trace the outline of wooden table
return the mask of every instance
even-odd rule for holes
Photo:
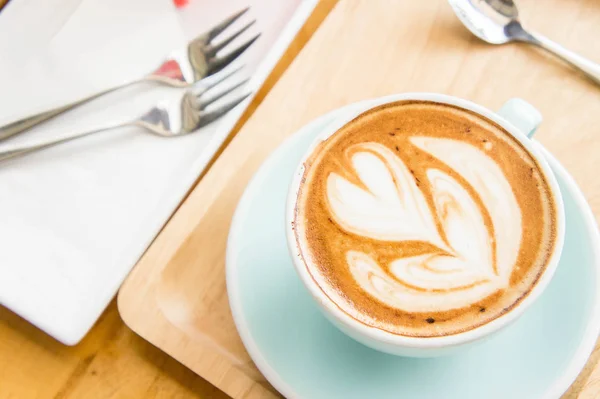
[[[215,399],[228,397],[200,377],[131,331],[120,318],[114,299],[100,319],[81,343],[73,347],[64,346],[7,309],[0,306],[0,399],[9,398],[21,399],[32,398],[179,398],[195,397]],[[233,132],[232,137],[254,111],[336,2],[328,0],[318,6],[278,64]]]

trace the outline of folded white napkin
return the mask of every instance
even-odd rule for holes
[[[8,163],[0,163],[0,302],[65,343],[76,343],[92,325],[115,293],[121,282],[175,207],[201,168],[198,159],[209,145],[215,125],[200,133],[177,139],[162,139],[133,128],[117,130],[34,154]],[[169,52],[187,43],[171,0],[61,0],[52,7],[59,8],[63,4],[70,13],[61,12],[42,18],[36,14],[35,3],[44,8],[44,1],[23,0],[27,5],[25,13],[9,8],[19,6],[20,1],[12,2],[0,15],[0,27],[5,22],[0,52],[0,125],[30,113],[77,99],[85,95],[138,77],[154,69]],[[108,96],[55,119],[6,143],[0,143],[1,147],[69,134],[134,118],[158,101],[175,101],[182,95],[180,90],[148,85],[142,85]],[[14,15],[19,14],[20,30],[38,29],[39,37],[30,31],[26,40],[21,41],[18,31],[11,32],[12,43],[7,43],[9,26],[18,27]],[[39,43],[44,45],[32,45],[32,53],[19,47]],[[65,19],[65,25],[57,24],[53,17]],[[30,16],[37,26],[29,26],[26,19]]]
[[[155,137],[135,128],[116,130],[33,154],[8,163],[0,163],[0,302],[64,343],[73,344],[79,341],[98,318],[128,273],[234,126],[250,98],[218,121],[189,136],[172,139]],[[61,104],[138,77],[153,70],[172,50],[185,47],[187,41],[233,13],[247,6],[252,7],[228,32],[236,31],[254,18],[258,22],[229,46],[230,50],[260,31],[262,37],[236,62],[246,64],[240,76],[232,78],[223,88],[247,76],[252,78],[237,94],[258,90],[316,4],[316,0],[229,0],[225,2],[210,0],[192,0],[182,13],[176,10],[171,0],[13,0],[0,14],[0,125],[37,111]],[[135,118],[157,102],[177,101],[183,92],[178,89],[147,85],[139,85],[102,98],[59,117],[6,142],[0,142],[0,148],[70,134]]]

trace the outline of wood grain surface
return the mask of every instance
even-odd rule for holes
[[[130,276],[119,295],[119,308],[126,322],[141,335],[234,397],[264,397],[270,392],[267,384],[254,367],[236,334],[228,306],[224,280],[224,258],[227,234],[233,212],[247,183],[262,162],[283,140],[309,121],[340,106],[367,98],[408,91],[428,91],[446,93],[469,99],[492,109],[498,109],[506,99],[517,96],[529,100],[546,118],[536,136],[570,171],[583,189],[596,215],[600,215],[600,182],[595,173],[600,144],[600,130],[596,121],[600,111],[600,88],[554,57],[524,44],[512,44],[498,47],[485,44],[475,38],[461,26],[445,0],[420,1],[398,0],[341,0],[280,80],[200,182]],[[575,51],[599,61],[600,42],[592,39],[600,36],[600,1],[549,0],[545,1],[521,0],[522,17],[528,24]],[[600,398],[600,368],[596,367],[600,353],[596,348],[586,367],[565,397]]]
[[[123,322],[118,312],[115,299],[84,340],[75,347],[64,346],[5,308],[0,306],[0,399],[57,398],[109,398],[113,399],[152,398],[204,398],[211,399],[228,398],[225,394],[189,369],[131,331]],[[331,1],[316,8],[312,15],[277,65],[232,133],[234,135],[258,106],[313,33],[332,7]]]

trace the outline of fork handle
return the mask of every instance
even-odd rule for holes
[[[0,127],[0,141],[13,136],[26,130],[45,121],[65,112],[104,95],[118,90],[138,83],[148,79],[146,76],[144,78],[122,84],[99,92],[71,103],[38,113],[21,119]]]
[[[65,143],[85,137],[98,133],[122,127],[134,125],[136,122],[128,122],[115,125],[108,126],[92,130],[66,137],[44,141],[36,144],[20,146],[10,149],[0,150],[0,162],[19,157],[41,150],[56,146],[57,145]]]

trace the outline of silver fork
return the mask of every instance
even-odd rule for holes
[[[0,162],[92,135],[114,129],[129,126],[135,126],[142,127],[148,132],[161,137],[176,137],[186,135],[193,132],[223,116],[250,95],[250,92],[238,97],[210,111],[205,108],[247,82],[247,78],[221,92],[206,99],[201,98],[210,89],[241,69],[241,66],[230,72],[225,71],[211,78],[199,82],[186,91],[179,102],[168,106],[157,105],[153,107],[137,119],[84,132],[66,137],[49,140],[30,145],[21,146],[0,150]]]
[[[10,123],[0,127],[0,140],[13,136],[49,119],[108,93],[143,82],[156,82],[175,87],[187,87],[223,69],[245,51],[261,35],[258,34],[227,54],[219,57],[217,53],[251,26],[256,21],[254,20],[247,24],[239,30],[217,44],[211,44],[214,39],[250,8],[246,8],[229,17],[208,31],[191,41],[179,59],[171,58],[166,59],[156,70],[138,79],[107,89],[71,103],[38,113]]]

